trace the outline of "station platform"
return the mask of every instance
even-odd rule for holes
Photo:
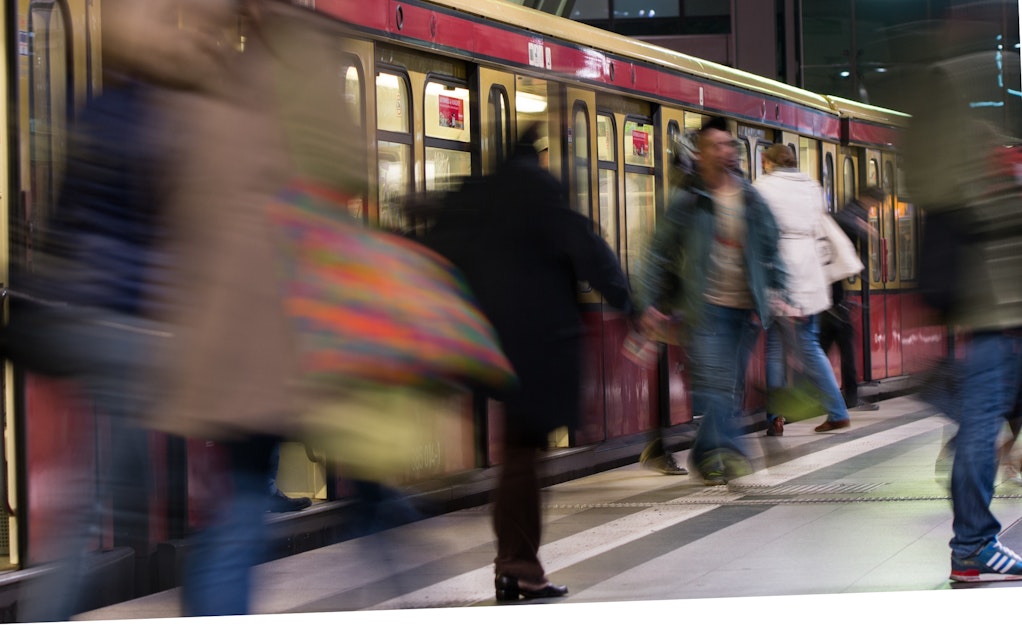
[[[760,429],[743,437],[755,471],[724,486],[706,487],[697,475],[667,476],[633,463],[548,487],[543,492],[546,522],[541,557],[553,582],[569,585],[569,594],[563,599],[523,601],[511,606],[858,593],[880,593],[1014,587],[1022,582],[962,584],[948,582],[952,515],[946,483],[935,470],[935,462],[954,425],[911,395],[882,400],[878,411],[852,412],[850,429],[821,434],[813,433],[817,420],[788,424],[782,437],[767,437]],[[488,504],[450,512],[391,529],[269,562],[257,567],[253,614],[453,608],[494,606],[493,573],[494,541]],[[79,615],[78,620],[171,619],[181,615],[177,588]],[[993,507],[1005,530],[1002,542],[1022,551],[1022,487],[1000,475]],[[676,453],[679,463],[687,465],[687,451]]]

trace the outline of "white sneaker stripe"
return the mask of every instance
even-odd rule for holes
[[[987,561],[988,566],[994,570],[1001,572],[1007,558],[999,552],[995,552],[993,556]]]

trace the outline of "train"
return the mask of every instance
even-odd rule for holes
[[[632,279],[638,273],[643,251],[679,182],[673,166],[686,134],[712,116],[724,116],[740,146],[742,171],[753,180],[761,174],[760,155],[772,143],[788,144],[798,157],[798,168],[821,182],[832,213],[867,186],[882,186],[888,197],[868,212],[876,234],[861,253],[867,270],[846,283],[858,340],[856,363],[859,381],[895,380],[918,373],[948,352],[948,330],[931,318],[916,289],[918,243],[923,211],[911,202],[900,179],[898,142],[910,119],[903,113],[812,92],[513,4],[470,0],[295,0],[271,2],[273,9],[336,35],[337,107],[354,113],[364,137],[367,189],[347,205],[351,214],[386,230],[403,228],[402,200],[415,193],[445,190],[460,178],[493,172],[514,146],[519,131],[537,122],[548,140],[551,167],[576,211],[591,219]],[[0,105],[6,133],[0,135],[0,258],[5,275],[12,264],[29,262],[61,180],[70,124],[83,104],[103,90],[102,3],[91,0],[14,0],[0,14],[6,60],[0,69]],[[73,395],[73,384],[28,373],[7,364],[4,369],[3,498],[0,525],[0,608],[7,619],[16,617],[17,585],[41,571],[57,556],[53,541],[61,525],[67,478],[98,478],[111,439],[109,426]],[[597,451],[634,459],[654,432],[676,430],[694,419],[684,356],[679,347],[666,348],[656,370],[645,370],[622,357],[621,347],[630,323],[586,286],[577,295],[588,329],[583,391],[584,415],[576,430],[550,434],[550,455],[562,477],[592,472]],[[218,481],[224,457],[216,443],[154,434],[147,440],[154,484],[142,539],[120,540],[112,523],[94,535],[92,546],[108,559],[110,577],[92,604],[146,594],[176,584],[181,544],[227,488]],[[434,413],[432,434],[400,474],[407,483],[481,476],[500,463],[499,404],[465,393]],[[297,523],[327,520],[352,492],[342,474],[309,445],[286,443],[277,485],[291,494],[315,499],[313,509],[286,517]],[[748,371],[745,411],[752,416],[763,409],[764,350],[762,338]]]

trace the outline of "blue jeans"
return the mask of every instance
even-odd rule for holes
[[[1000,533],[1000,524],[990,510],[998,464],[997,439],[1004,423],[1019,398],[1022,375],[1022,336],[1003,332],[982,332],[974,335],[966,347],[965,357],[956,362],[956,374],[960,389],[960,404],[953,407],[958,428],[951,478],[954,535],[950,543],[953,555],[961,558],[970,557]]]
[[[266,553],[266,512],[269,506],[266,482],[271,449],[279,441],[276,437],[258,436],[227,444],[230,460],[230,474],[234,490],[220,505],[211,523],[196,535],[186,558],[182,602],[185,615],[192,616],[241,615],[250,613],[251,575],[254,566],[264,561]]]
[[[819,316],[815,315],[810,317],[790,321],[794,329],[794,348],[788,350],[795,353],[802,365],[803,374],[819,391],[829,420],[848,420],[849,414],[831,365],[819,342]],[[776,322],[767,332],[767,354],[766,377],[768,390],[774,390],[785,386],[787,379],[787,365],[782,333],[780,327],[786,323]],[[777,415],[767,413],[768,422],[773,420]]]
[[[702,472],[724,469],[724,463],[718,455],[727,452],[745,455],[738,441],[740,431],[739,422],[744,396],[746,367],[753,348],[761,330],[752,310],[731,308],[705,303],[700,321],[693,329],[689,352],[692,378],[693,406],[704,413],[692,446],[691,461]]]

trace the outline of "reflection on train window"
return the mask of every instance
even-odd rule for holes
[[[513,142],[511,138],[511,124],[509,98],[503,86],[491,86],[488,102],[493,123],[492,127],[489,131],[491,145],[490,150],[490,171],[495,170],[498,165],[508,157],[513,146]]]
[[[471,93],[467,88],[445,81],[430,80],[426,84],[423,116],[425,121],[425,186],[427,191],[451,189],[463,179],[471,174]]]
[[[634,279],[639,271],[641,259],[655,228],[655,179],[653,165],[653,152],[650,143],[653,137],[653,126],[649,122],[630,119],[626,119],[622,139],[622,153],[625,164],[625,206],[624,210],[625,228],[624,259],[629,277]]]
[[[409,144],[382,141],[378,142],[379,188],[379,225],[386,229],[397,229],[403,225],[399,205],[403,197],[411,192],[410,166],[411,162],[411,148]]]
[[[616,132],[613,117],[605,115],[597,115],[597,143],[600,229],[603,236],[612,249],[617,252],[619,247],[618,242],[617,167],[616,160]]]
[[[823,187],[826,201],[827,211],[831,213],[835,213],[835,184],[833,158],[833,154],[827,153],[822,163],[822,168],[821,183]]]
[[[376,85],[378,156],[378,221],[380,226],[386,229],[401,229],[403,225],[400,209],[400,204],[405,196],[412,192],[412,180],[411,176],[412,160],[411,109],[408,84],[405,76],[381,71],[376,78]]]
[[[892,282],[897,279],[898,267],[898,249],[896,245],[897,233],[896,235],[895,214],[896,210],[894,182],[893,178],[894,172],[892,162],[885,159],[883,172],[882,187],[889,195],[884,205],[885,218],[884,227],[884,237],[886,245],[887,257],[887,281]]]
[[[574,189],[575,210],[586,216],[592,216],[592,212],[590,196],[591,182],[590,159],[590,131],[588,110],[584,102],[577,101],[573,107],[572,162],[573,175],[571,183]]]
[[[54,203],[66,160],[68,87],[69,75],[67,40],[63,10],[58,2],[45,6],[33,6],[30,15],[31,45],[30,90],[31,144],[30,185],[26,221],[40,227],[45,221],[47,211]],[[24,236],[28,239],[32,233],[42,233],[42,230],[30,230]]]

